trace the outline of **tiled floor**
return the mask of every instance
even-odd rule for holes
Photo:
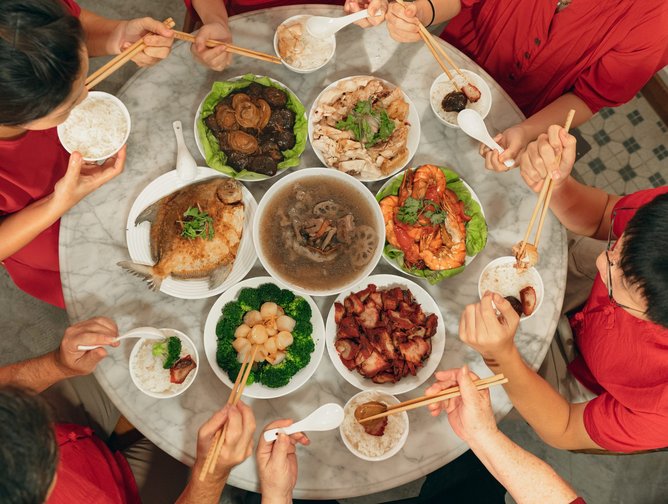
[[[587,123],[579,128],[583,137],[593,148],[576,163],[575,174],[582,182],[619,194],[665,184],[668,179],[668,130],[641,95],[617,109],[604,109]],[[514,440],[548,462],[585,497],[589,504],[666,504],[668,499],[668,452],[620,457],[582,455],[551,449],[544,445],[518,415],[510,414],[501,424],[502,429]],[[68,322],[65,313],[31,298],[15,288],[4,271],[0,269],[0,365],[38,355],[56,346]],[[155,2],[148,0],[79,0],[83,6],[105,15],[120,17],[151,15],[160,18],[172,15],[180,26],[183,15],[182,0],[162,0]],[[345,501],[356,504],[370,504],[403,498],[416,488],[414,484],[408,487],[374,496]],[[104,84],[104,90],[115,92],[135,69],[130,65]],[[239,492],[225,491],[223,503],[239,502]]]

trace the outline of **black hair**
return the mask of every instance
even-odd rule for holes
[[[85,41],[83,29],[78,19],[70,13],[60,0],[0,0],[0,125],[12,126],[24,124],[46,116],[63,103],[70,94],[74,82],[82,70],[81,51]]]
[[[40,397],[14,387],[1,387],[0,392],[0,465],[2,472],[0,479],[0,501],[4,504],[42,504],[46,499],[48,490],[55,476],[58,458],[58,449],[47,405]]]
[[[624,239],[620,257],[620,264],[625,280],[630,283],[637,285],[645,298],[648,307],[647,312],[648,319],[668,329],[668,193],[658,196],[650,202],[641,207],[629,222],[624,231]]]

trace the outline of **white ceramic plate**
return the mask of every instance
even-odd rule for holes
[[[312,310],[313,339],[315,343],[315,347],[308,365],[295,374],[286,386],[278,388],[270,388],[258,383],[254,383],[245,387],[243,394],[251,398],[268,399],[284,396],[300,388],[313,374],[319,365],[324,351],[325,343],[324,339],[325,331],[323,320],[318,308],[310,296],[298,294],[308,302]],[[245,287],[255,288],[265,283],[273,283],[282,288],[290,288],[271,277],[257,277],[244,280],[228,290],[216,300],[207,317],[204,330],[203,340],[206,357],[212,369],[218,378],[232,390],[234,383],[229,378],[227,373],[218,366],[216,358],[217,344],[216,326],[222,313],[222,309],[228,302],[236,300],[238,293]]]
[[[410,125],[407,141],[407,148],[409,153],[404,164],[391,173],[375,178],[358,178],[364,182],[373,182],[383,180],[399,172],[411,161],[417,150],[420,139],[420,118],[416,107],[408,96],[402,91],[404,99],[409,104],[409,111],[407,120]],[[325,88],[314,101],[309,113],[308,120],[308,129],[309,141],[315,153],[324,166],[331,168],[333,167],[325,161],[324,157],[318,149],[313,146],[313,119],[314,113],[323,94],[343,81],[368,76],[354,76],[341,79],[334,82]],[[383,82],[392,88],[398,87],[396,85],[377,77],[372,77]]]
[[[352,385],[362,390],[376,390],[393,395],[409,392],[424,383],[436,370],[442,358],[445,347],[445,325],[440,309],[429,293],[413,281],[394,275],[381,274],[369,276],[356,286],[340,294],[335,301],[341,303],[350,294],[364,289],[370,284],[375,284],[379,290],[396,287],[410,290],[417,303],[421,305],[422,309],[427,315],[432,313],[436,314],[438,321],[436,332],[432,338],[432,352],[424,365],[417,372],[416,376],[408,375],[396,383],[376,384],[370,379],[364,377],[356,370],[349,371],[342,362],[335,347],[337,326],[335,320],[335,307],[333,303],[326,322],[326,338],[328,354],[339,374]]]
[[[153,203],[183,187],[199,181],[215,177],[223,177],[221,173],[210,168],[198,167],[195,179],[187,182],[180,179],[175,169],[166,173],[156,179],[144,188],[135,201],[129,213],[126,225],[126,239],[129,253],[133,262],[149,265],[153,264],[150,251],[150,223],[144,222],[135,227],[135,220],[142,211]],[[199,299],[213,296],[221,293],[246,276],[254,264],[257,257],[252,239],[252,226],[257,204],[251,193],[242,185],[243,200],[245,207],[244,225],[240,244],[232,270],[226,280],[220,285],[213,289],[209,288],[207,279],[193,279],[185,280],[168,277],[163,280],[160,291],[174,297],[186,299]]]
[[[403,269],[395,260],[390,258],[383,251],[383,258],[394,268],[404,274],[416,278],[425,278],[411,273]],[[473,199],[475,201],[480,205],[482,215],[485,217],[484,209],[480,200],[470,185],[460,176],[460,179],[464,185],[470,192]],[[379,190],[376,194],[378,195],[382,192],[397,178],[404,176],[404,172],[397,174],[387,181]],[[467,255],[465,261],[465,266],[471,263],[478,254],[471,256]],[[387,245],[387,240],[384,244]]]

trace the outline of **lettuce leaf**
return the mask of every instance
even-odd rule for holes
[[[305,149],[307,138],[307,123],[304,107],[295,95],[287,89],[266,77],[262,77],[251,74],[247,74],[237,81],[214,82],[212,89],[203,102],[200,115],[197,119],[197,130],[200,142],[203,147],[206,161],[208,166],[234,178],[242,176],[247,179],[267,179],[266,175],[244,170],[237,172],[227,164],[227,155],[220,149],[218,141],[204,123],[204,119],[212,114],[217,103],[232,92],[249,86],[251,82],[256,82],[262,85],[275,87],[287,93],[288,97],[287,106],[295,115],[294,133],[295,137],[295,145],[292,149],[281,151],[285,159],[278,164],[278,171],[299,165],[299,157]]]
[[[466,225],[466,242],[467,256],[474,256],[485,248],[487,237],[487,225],[480,206],[474,199],[457,173],[445,167],[439,167],[446,176],[447,187],[454,191],[458,198],[464,202],[466,214],[472,217]],[[404,271],[413,275],[427,279],[431,285],[464,271],[465,265],[449,270],[433,271],[428,269],[422,270],[415,268],[407,268],[404,264],[404,252],[388,243],[384,248],[384,255],[393,261]],[[388,195],[397,195],[404,176],[400,174],[378,193],[376,198],[379,202]]]

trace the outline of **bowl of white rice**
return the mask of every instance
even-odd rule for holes
[[[287,68],[297,73],[311,73],[325,66],[333,58],[336,47],[336,39],[335,35],[323,39],[312,36],[307,30],[306,25],[309,15],[298,15],[289,18],[279,25],[274,36],[274,51]]]
[[[393,396],[377,390],[367,390],[354,395],[346,404],[344,408],[344,419],[339,428],[341,437],[346,447],[356,456],[367,461],[380,461],[388,459],[400,451],[407,440],[409,429],[409,420],[406,412],[391,415],[387,417],[388,422],[382,436],[376,436],[366,433],[363,425],[358,422],[354,414],[357,407],[369,401],[377,401],[389,405],[398,404],[399,400]]]
[[[478,285],[479,297],[482,298],[487,291],[499,294],[504,297],[512,296],[519,300],[521,299],[520,291],[527,287],[533,287],[536,297],[536,304],[534,309],[529,316],[523,315],[520,316],[520,321],[526,320],[534,315],[540,309],[544,296],[544,287],[542,279],[536,268],[532,267],[525,270],[519,270],[516,266],[516,258],[513,256],[504,256],[491,261],[483,270],[479,279]]]
[[[180,359],[189,355],[197,366],[190,371],[182,383],[172,383],[170,370],[163,367],[164,357],[154,355],[154,346],[166,340],[157,339],[153,336],[149,336],[139,339],[132,350],[129,361],[129,369],[131,378],[135,385],[146,395],[156,398],[170,398],[180,395],[188,389],[195,379],[199,368],[199,357],[197,349],[191,339],[183,333],[174,329],[164,328],[159,330],[168,338],[174,336],[181,340],[181,348]]]
[[[446,95],[452,92],[456,91],[454,84],[443,72],[434,81],[430,90],[430,102],[432,110],[439,121],[449,127],[455,128],[459,128],[457,120],[458,112],[452,111],[449,112],[444,109],[442,103]],[[465,108],[475,110],[481,115],[483,119],[488,115],[492,104],[491,91],[484,79],[477,74],[466,69],[462,69],[465,78],[458,74],[454,74],[454,81],[460,88],[467,83],[474,85],[480,91],[481,97],[475,102],[468,101]]]
[[[103,161],[116,154],[127,141],[131,127],[131,121],[129,113],[125,105],[116,97],[105,92],[93,91],[88,93],[88,97],[72,110],[66,121],[57,127],[58,136],[64,148],[71,153],[76,151],[80,153],[85,161],[92,162]]]

